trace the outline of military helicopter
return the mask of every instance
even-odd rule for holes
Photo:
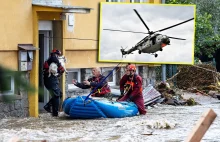
[[[136,9],[133,9],[144,25],[147,28],[148,32],[149,33],[142,32],[126,31],[122,30],[104,29],[103,30],[113,31],[126,32],[134,33],[149,34],[149,35],[145,37],[134,46],[128,50],[126,52],[125,50],[122,46],[121,50],[122,56],[128,54],[134,54],[131,52],[138,50],[138,52],[139,54],[144,53],[146,53],[154,55],[155,57],[155,58],[159,55],[155,52],[159,51],[163,51],[163,48],[168,45],[170,45],[170,39],[185,40],[187,39],[172,37],[165,35],[164,35],[157,33],[174,27],[190,21],[194,19],[195,18],[192,18],[183,22],[167,27],[157,31],[150,31],[149,27],[146,24],[139,14]]]

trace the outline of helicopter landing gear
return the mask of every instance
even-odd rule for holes
[[[159,56],[157,55],[159,54],[153,53],[150,54],[155,56],[155,58]]]
[[[141,54],[141,51],[139,49],[138,53]]]
[[[162,47],[161,49],[160,47],[160,51],[163,51]]]

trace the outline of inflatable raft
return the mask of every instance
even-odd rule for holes
[[[64,100],[62,107],[64,112],[72,118],[80,118],[86,119],[99,118],[119,118],[135,116],[138,114],[138,110],[136,105],[132,102],[120,102],[105,100],[97,100],[90,98],[89,98],[85,101],[86,96],[79,96],[75,98],[68,98]]]

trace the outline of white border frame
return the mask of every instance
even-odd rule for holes
[[[140,0],[140,2],[138,3],[148,2],[148,0]],[[131,3],[134,3],[134,0],[130,0]]]
[[[124,0],[117,0],[117,2],[124,2]],[[112,2],[112,0],[109,0],[109,2]]]

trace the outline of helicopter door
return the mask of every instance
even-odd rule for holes
[[[155,45],[156,43],[156,36],[152,37],[152,45]]]

